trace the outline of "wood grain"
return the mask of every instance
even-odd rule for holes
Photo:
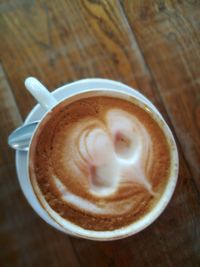
[[[1,133],[0,168],[0,244],[0,258],[1,266],[148,266],[200,266],[200,226],[199,161],[200,157],[199,148],[200,113],[199,102],[199,29],[199,1],[91,1],[71,0],[48,1],[16,0],[14,1],[0,1],[0,28],[2,39],[0,43],[0,59],[3,65],[0,70],[0,129]],[[87,77],[104,77],[122,81],[138,89],[152,101],[162,113],[174,132],[180,153],[180,173],[177,188],[172,200],[166,210],[155,223],[141,233],[129,238],[113,242],[95,242],[73,238],[62,234],[46,225],[29,207],[20,190],[15,172],[14,161],[14,153],[7,146],[7,135],[24,119],[35,103],[24,87],[23,82],[28,75],[35,76],[45,83],[51,91],[64,83]]]

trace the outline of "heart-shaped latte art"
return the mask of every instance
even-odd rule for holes
[[[151,137],[145,127],[139,119],[133,115],[125,111],[118,109],[110,109],[105,114],[103,119],[93,117],[89,117],[79,122],[73,124],[65,145],[67,147],[71,147],[70,151],[72,152],[67,163],[70,167],[73,173],[74,179],[72,183],[80,183],[81,189],[80,195],[78,192],[75,193],[54,173],[52,180],[61,195],[63,200],[71,205],[88,212],[100,214],[122,214],[131,208],[135,203],[130,201],[131,197],[132,189],[137,186],[141,187],[150,195],[154,195],[151,184],[148,179],[148,172],[152,165],[152,155],[153,151]],[[63,151],[63,166],[65,163],[65,154]]]

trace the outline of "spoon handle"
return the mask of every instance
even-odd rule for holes
[[[35,78],[33,77],[28,77],[25,81],[25,85],[28,90],[33,96],[41,105],[46,111],[48,111],[52,109],[58,103],[57,101],[52,95],[45,87],[42,83]]]

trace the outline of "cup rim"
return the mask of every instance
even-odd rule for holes
[[[145,103],[145,100],[131,94],[131,93],[119,91],[118,89],[99,88],[95,88],[77,92],[58,101],[58,102],[51,110],[46,112],[41,118],[32,136],[30,143],[30,147],[28,151],[27,161],[28,177],[32,187],[34,193],[39,203],[43,210],[50,218],[52,220],[62,228],[61,231],[79,237],[94,240],[99,240],[104,241],[120,239],[137,233],[148,227],[150,225],[158,218],[165,209],[171,198],[174,192],[178,178],[179,162],[177,147],[172,133],[169,127],[159,112],[155,112],[151,106],[149,106],[149,103]],[[148,111],[156,122],[158,123],[165,135],[169,144],[171,155],[171,164],[170,173],[167,184],[162,195],[158,201],[152,209],[140,219],[126,226],[109,231],[100,231],[88,230],[81,227],[71,222],[66,219],[63,219],[68,228],[66,228],[55,219],[47,210],[41,203],[38,197],[30,177],[29,168],[31,145],[36,132],[40,127],[47,115],[52,111],[59,105],[65,101],[69,100],[69,104],[75,102],[72,98],[78,97],[79,100],[81,95],[83,95],[83,99],[88,93],[95,93],[100,92],[101,96],[103,92],[110,93],[114,93],[115,95],[110,97],[116,97],[116,93],[121,96],[126,96],[130,102],[136,102],[135,104]],[[50,212],[54,212],[52,208]]]

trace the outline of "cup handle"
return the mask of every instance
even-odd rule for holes
[[[40,104],[43,108],[47,111],[51,110],[58,102],[47,89],[40,81],[33,77],[27,77],[25,81],[25,86],[32,95]]]

